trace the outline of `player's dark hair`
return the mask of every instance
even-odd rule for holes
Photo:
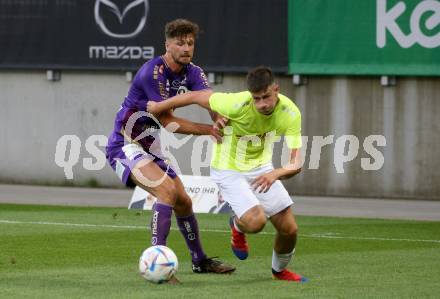
[[[271,69],[269,67],[263,66],[259,66],[249,71],[247,75],[247,86],[249,91],[254,93],[264,91],[271,85],[274,83],[274,76]]]
[[[177,19],[167,23],[165,26],[165,39],[185,36],[189,34],[193,34],[195,39],[198,35],[199,31],[199,27],[197,24],[185,19]]]

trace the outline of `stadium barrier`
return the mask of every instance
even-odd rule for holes
[[[194,213],[230,213],[231,209],[228,203],[224,201],[222,196],[217,186],[209,177],[199,176],[183,175],[179,176],[183,183],[185,190],[192,200]],[[134,209],[151,210],[153,205],[157,199],[151,194],[140,187],[136,187],[133,193],[128,209]]]

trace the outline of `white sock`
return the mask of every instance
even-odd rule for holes
[[[276,272],[280,272],[285,269],[293,257],[295,251],[295,247],[291,253],[281,254],[276,253],[274,249],[273,251],[272,262],[272,269],[276,271]]]
[[[240,229],[236,223],[236,216],[234,216],[233,221],[234,228],[238,231],[238,232],[243,233]]]

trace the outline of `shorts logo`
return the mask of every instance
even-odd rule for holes
[[[115,3],[110,0],[96,0],[94,10],[95,20],[100,29],[107,35],[114,38],[119,38],[123,39],[127,38],[131,38],[139,34],[143,29],[146,23],[149,6],[148,0],[136,0],[132,1],[121,11]],[[104,21],[101,15],[101,10],[104,9],[109,11],[113,13],[117,18],[121,26],[128,12],[135,8],[140,8],[141,5],[143,12],[136,29],[123,33],[115,33],[115,28],[109,29],[109,26]]]
[[[140,145],[132,143],[130,143],[122,147],[122,151],[123,151],[125,155],[128,159],[133,161],[138,155],[147,155],[147,154],[143,148]]]

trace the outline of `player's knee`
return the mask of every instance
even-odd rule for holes
[[[264,229],[266,222],[265,220],[257,220],[253,222],[250,228],[250,232],[253,233],[258,233],[262,231]]]
[[[177,200],[177,190],[173,182],[169,182],[171,183],[163,184],[158,188],[156,192],[159,199],[164,202],[174,206]]]
[[[264,227],[266,223],[267,219],[264,212],[263,208],[260,206],[254,206],[254,207],[247,211],[240,219],[240,220],[245,228],[247,233],[257,233],[261,231]]]
[[[166,187],[166,188],[165,192],[167,197],[169,198],[175,203],[177,199],[177,190],[174,184],[174,183],[171,184]]]
[[[257,233],[263,230],[265,226],[267,220],[263,212],[262,214],[258,214],[257,216],[252,218],[248,220],[247,224],[248,232],[251,233]]]
[[[298,227],[296,223],[292,223],[294,224],[287,225],[280,231],[278,232],[286,236],[296,237],[298,232]]]

